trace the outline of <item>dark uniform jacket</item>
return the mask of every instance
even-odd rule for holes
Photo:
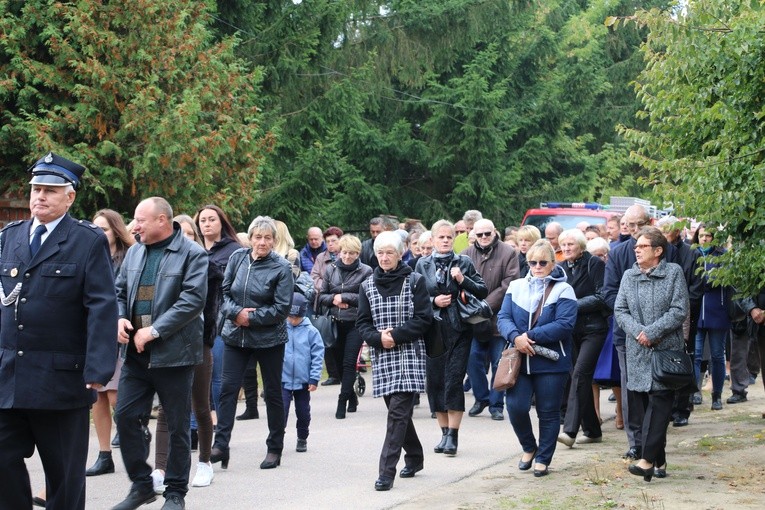
[[[0,305],[0,408],[52,409],[61,410],[87,407],[95,401],[95,391],[86,389],[85,384],[90,382],[106,384],[113,376],[117,353],[117,308],[112,265],[107,239],[101,230],[91,223],[75,220],[67,214],[49,235],[34,258],[30,260],[29,238],[32,221],[13,222],[3,230],[0,240],[0,282],[6,295],[10,296],[18,283],[22,284],[16,302],[8,306]]]
[[[146,344],[150,355],[149,368],[157,368],[196,365],[202,363],[203,329],[203,313],[207,297],[208,255],[204,249],[184,236],[178,223],[174,222],[173,239],[166,248],[159,265],[155,285],[151,316],[152,324],[161,337]],[[138,243],[128,249],[116,283],[120,317],[130,320],[146,258],[146,245]],[[134,329],[139,329],[141,325],[133,324]]]

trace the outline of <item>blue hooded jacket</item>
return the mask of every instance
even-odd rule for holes
[[[302,321],[295,327],[288,321],[286,321],[288,340],[285,348],[282,375],[282,385],[285,390],[301,390],[308,384],[317,385],[321,377],[324,354],[324,345],[319,331],[313,326],[308,318],[304,317]]]

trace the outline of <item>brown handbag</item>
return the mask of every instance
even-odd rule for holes
[[[507,347],[502,353],[494,378],[493,389],[497,391],[504,391],[513,388],[517,381],[520,373],[523,356],[515,347]],[[536,311],[534,315],[529,329],[533,328],[538,319],[545,302],[549,295],[555,282],[551,282],[547,287]]]

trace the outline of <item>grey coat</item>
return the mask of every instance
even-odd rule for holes
[[[625,272],[622,278],[615,304],[614,313],[616,321],[626,334],[627,385],[629,390],[640,392],[669,389],[653,380],[651,366],[652,349],[640,345],[635,338],[644,330],[652,344],[652,348],[658,350],[672,349],[677,350],[685,349],[682,325],[689,311],[688,291],[683,271],[679,265],[662,260],[654,270],[647,274],[642,273],[636,263],[633,268]]]

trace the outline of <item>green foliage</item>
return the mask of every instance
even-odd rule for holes
[[[762,148],[765,111],[765,40],[762,36],[765,25],[765,11],[742,2],[701,0],[690,4],[684,13],[677,14],[659,10],[641,11],[627,21],[649,28],[650,35],[644,49],[646,67],[637,80],[635,87],[644,107],[640,114],[647,122],[647,129],[622,129],[627,138],[635,144],[634,159],[650,172],[650,182],[658,193],[674,203],[679,213],[722,227],[718,238],[730,237],[733,249],[723,259],[725,266],[718,274],[718,283],[734,285],[743,293],[750,294],[765,285],[765,274],[751,269],[761,267],[765,259],[765,214],[760,206],[765,198],[765,154]]]
[[[234,55],[235,37],[212,42],[210,2],[135,0],[105,3],[95,0],[58,4],[40,0],[22,3],[0,1],[0,68],[3,129],[0,133],[0,158],[2,188],[19,189],[26,181],[20,161],[32,161],[51,149],[88,166],[84,188],[77,199],[75,212],[86,216],[104,205],[130,215],[139,199],[152,195],[166,196],[179,212],[191,212],[204,202],[218,202],[235,216],[250,203],[262,160],[273,141],[259,126],[256,89],[261,76]]]

